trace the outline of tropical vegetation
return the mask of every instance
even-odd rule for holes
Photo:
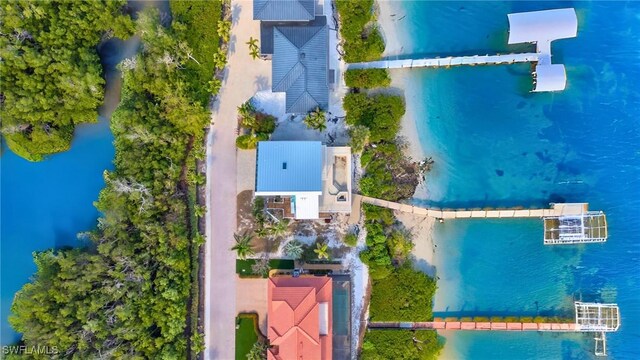
[[[347,113],[345,121],[350,125],[360,125],[368,127],[370,132],[369,140],[374,143],[382,141],[392,142],[395,139],[400,128],[400,121],[405,112],[405,106],[403,98],[400,96],[383,94],[372,95],[368,95],[364,93],[349,93],[344,99],[344,107]]]
[[[185,32],[192,24],[181,24],[176,20],[168,27],[161,25],[158,10],[148,9],[138,13],[135,25],[144,49],[123,67],[123,85],[121,102],[111,121],[115,149],[114,170],[104,174],[106,184],[96,204],[102,215],[98,222],[98,228],[89,235],[93,244],[85,249],[66,249],[45,251],[35,255],[37,274],[15,296],[10,323],[22,335],[25,346],[56,346],[66,358],[195,358],[203,348],[203,336],[197,329],[198,290],[198,254],[204,238],[197,231],[192,185],[188,179],[195,179],[196,161],[203,153],[204,128],[209,121],[207,108],[190,81],[197,81],[185,70],[187,65],[209,56],[198,43],[204,38],[191,37]],[[208,22],[216,27],[216,12],[210,12]],[[174,12],[175,19],[191,19]],[[220,2],[211,2],[210,6],[221,6]],[[74,3],[76,13],[82,7]],[[202,85],[209,79],[197,79]],[[72,37],[78,32],[66,32]]]
[[[102,75],[103,71],[96,47],[103,41],[114,36],[125,39],[132,35],[134,28],[133,20],[126,14],[126,0],[106,1],[85,0],[74,2],[54,1],[5,0],[0,7],[0,76],[2,80],[2,95],[0,101],[0,115],[2,119],[2,133],[10,149],[21,157],[33,161],[42,160],[45,155],[65,151],[70,148],[75,126],[84,123],[98,122],[98,108],[103,104],[105,80]]]
[[[250,99],[238,107],[238,121],[240,126],[243,130],[243,134],[236,139],[236,146],[240,149],[255,149],[259,141],[267,141],[276,128],[276,118],[270,115],[261,112],[257,110],[251,99]]]
[[[340,20],[340,33],[343,40],[344,60],[351,63],[356,62],[370,61],[379,59],[385,48],[384,40],[374,20],[374,13],[373,8],[374,0],[361,0],[357,1],[347,0],[336,0],[336,6]]]
[[[283,251],[286,256],[294,259],[298,259],[302,257],[304,250],[302,243],[297,240],[291,240],[284,245]]]
[[[353,154],[360,154],[369,143],[370,135],[370,131],[368,127],[363,125],[353,125],[349,130],[350,142],[349,144]]]
[[[443,346],[442,342],[439,341],[437,332],[430,330],[406,330],[386,329],[368,330],[364,337],[361,355],[361,360],[386,360],[390,359],[399,360],[429,360],[436,359]]]
[[[327,126],[326,125],[326,115],[324,111],[317,107],[317,108],[313,110],[307,114],[304,120],[305,125],[309,128],[320,131],[321,132],[325,130]]]
[[[392,271],[389,276],[383,279],[374,279],[372,283],[372,290],[370,304],[370,315],[371,321],[409,321],[416,322],[433,320],[432,310],[430,305],[436,290],[436,281],[419,270],[414,270],[410,262],[406,262],[405,264]]]
[[[255,255],[255,252],[251,243],[253,237],[247,233],[239,234],[234,234],[235,245],[230,249],[236,252],[238,258],[243,260],[250,256]]]
[[[359,88],[368,89],[380,87],[388,87],[392,83],[387,69],[348,69],[345,74],[345,81],[347,86],[353,88]]]

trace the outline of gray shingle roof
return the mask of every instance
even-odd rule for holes
[[[306,113],[317,107],[326,109],[328,104],[328,30],[326,26],[313,26],[295,27],[281,26],[274,28],[274,51],[272,61],[273,92],[286,92],[286,113]]]
[[[306,21],[313,20],[315,16],[315,0],[254,0],[253,9],[253,16],[254,20],[269,21]]]
[[[287,192],[322,191],[322,173],[323,163],[322,144],[318,141],[267,141],[258,143],[257,155],[256,192]]]

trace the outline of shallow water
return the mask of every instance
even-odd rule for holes
[[[513,206],[538,207],[553,202],[590,202],[590,209],[606,211],[608,218],[610,236],[607,243],[564,247],[542,245],[542,222],[538,220],[458,220],[435,226],[437,274],[440,278],[434,306],[435,315],[537,315],[573,315],[572,300],[617,302],[621,307],[622,325],[618,333],[608,335],[609,359],[638,359],[640,356],[640,293],[640,222],[635,218],[640,210],[640,92],[637,82],[640,77],[640,2],[572,2],[578,14],[578,38],[555,41],[553,45],[554,62],[567,66],[568,86],[564,92],[532,95],[529,65],[459,67],[447,69],[412,70],[408,97],[421,100],[410,104],[425,155],[435,158],[435,167],[428,180],[426,199],[414,199],[417,203],[448,207]],[[508,13],[566,7],[566,2],[417,2],[396,3],[397,17],[407,16],[397,23],[406,36],[403,57],[424,55],[479,54],[526,50],[526,46],[512,47],[507,46]],[[443,358],[488,359],[580,359],[593,357],[593,341],[590,335],[467,333],[442,333],[448,338]]]

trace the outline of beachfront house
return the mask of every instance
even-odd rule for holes
[[[253,0],[253,20],[260,20],[260,45],[262,57],[272,59],[272,91],[286,93],[286,112],[294,114],[305,114],[317,108],[328,109],[330,75],[335,73],[329,69],[329,31],[321,4],[311,0]]]
[[[332,293],[332,281],[330,277],[309,276],[295,277],[278,276],[269,278],[268,287],[268,310],[267,314],[268,336],[270,346],[267,352],[267,360],[305,359],[332,360],[332,308],[333,304]]]
[[[267,210],[276,217],[302,220],[307,219],[329,219],[333,213],[351,213],[351,147],[336,147],[326,146],[318,141],[266,141],[258,143],[257,150],[255,196],[265,198]]]

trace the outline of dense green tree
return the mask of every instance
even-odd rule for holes
[[[419,270],[414,270],[410,262],[406,262],[405,264],[397,268],[387,277],[383,279],[374,279],[372,285],[372,293],[370,303],[370,316],[373,321],[412,321],[416,322],[432,320],[432,300],[436,290],[436,281]]]
[[[390,142],[394,140],[400,128],[400,121],[405,112],[404,99],[400,96],[381,94],[370,96],[363,93],[351,93],[344,97],[344,107],[347,113],[346,118],[346,122],[350,125],[362,125],[368,127],[370,131],[370,142],[388,141]]]
[[[189,55],[193,53],[189,46],[176,32],[182,25],[176,22],[169,28],[160,26],[158,10],[149,9],[138,14],[136,25],[144,50],[123,67],[123,85],[121,102],[111,121],[115,150],[114,171],[105,173],[106,187],[101,191],[96,206],[102,215],[98,222],[98,227],[91,235],[92,244],[86,249],[63,250],[38,254],[35,259],[38,269],[32,281],[17,293],[12,308],[11,324],[22,334],[26,346],[57,346],[65,358],[138,358],[163,359],[186,358],[190,339],[193,352],[202,349],[201,337],[195,329],[189,333],[187,317],[193,306],[192,284],[197,282],[197,250],[204,240],[192,226],[188,203],[189,181],[195,168],[195,154],[202,147],[195,145],[203,140],[203,127],[208,121],[208,113],[188,84],[188,74],[184,71],[186,64],[193,62]]]
[[[204,106],[208,105],[210,96],[217,94],[221,86],[220,82],[213,79],[216,66],[215,55],[218,51],[226,53],[225,48],[219,46],[221,37],[223,42],[229,42],[229,36],[230,22],[220,21],[222,8],[220,1],[206,1],[173,0],[169,2],[174,21],[188,25],[174,29],[181,42],[186,42],[190,47],[192,60],[185,64],[186,80],[190,92],[194,93],[195,98]],[[224,25],[218,24],[229,23]]]
[[[33,161],[41,160],[44,155],[68,150],[73,136],[74,125],[96,121],[98,117],[98,108],[103,102],[105,81],[102,76],[102,69],[96,49],[101,40],[113,36],[128,38],[133,30],[133,22],[124,13],[125,0],[109,1],[49,1],[5,0],[0,7],[0,76],[2,80],[2,102],[0,109],[2,120],[2,132],[10,148],[20,156]]]
[[[347,62],[358,62],[378,60],[385,49],[384,41],[377,27],[373,21],[373,0],[361,0],[357,1],[347,0],[336,0],[336,6],[340,19],[340,30],[343,40],[344,57]]]
[[[443,342],[439,341],[437,332],[430,330],[417,330],[378,329],[367,331],[364,338],[362,348],[361,359],[366,360],[432,360],[437,359],[439,353],[443,346]]]
[[[369,128],[363,125],[354,125],[349,130],[350,142],[349,144],[353,153],[361,153],[368,144],[370,136],[370,132]]]
[[[379,87],[387,87],[392,83],[387,69],[348,69],[345,74],[345,82],[348,87],[369,89]]]

